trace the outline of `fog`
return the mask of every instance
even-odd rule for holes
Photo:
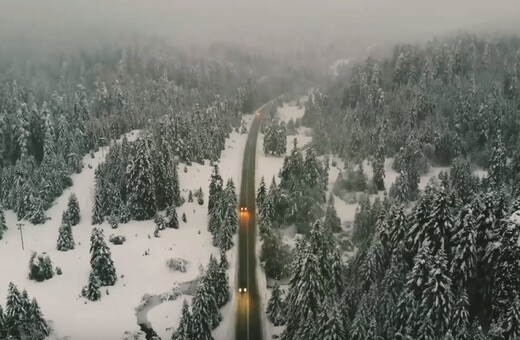
[[[0,53],[21,49],[33,54],[71,50],[88,47],[100,42],[115,44],[158,37],[166,39],[176,46],[201,46],[223,42],[245,45],[253,48],[292,51],[311,46],[319,48],[337,46],[344,50],[363,50],[371,46],[431,38],[460,31],[475,32],[514,31],[520,28],[520,0],[479,1],[471,0],[442,0],[430,1],[406,0],[171,0],[0,0]]]

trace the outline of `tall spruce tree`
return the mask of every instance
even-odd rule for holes
[[[97,275],[92,271],[91,272],[89,276],[89,280],[88,285],[84,287],[82,291],[82,295],[91,301],[97,301],[101,299],[101,295],[100,288],[101,284],[99,279]]]
[[[191,333],[192,329],[192,322],[191,318],[192,318],[187,301],[184,299],[181,312],[181,316],[179,325],[173,333],[171,340],[190,340],[193,338]]]
[[[59,233],[57,243],[57,250],[62,251],[66,251],[71,250],[75,248],[75,243],[73,237],[72,229],[70,224],[66,220],[59,228]]]
[[[71,225],[73,226],[77,225],[80,221],[80,210],[78,201],[76,196],[73,192],[69,197],[66,213],[67,217],[69,220]]]
[[[0,241],[3,237],[3,234],[7,229],[5,217],[5,214],[2,206],[0,204]]]
[[[332,193],[331,193],[329,197],[325,218],[323,226],[324,229],[334,233],[342,231],[341,230],[341,221],[337,214],[336,207],[335,209],[334,202],[334,197]]]
[[[268,302],[267,309],[267,313],[270,319],[274,326],[279,326],[283,325],[285,321],[284,310],[284,304],[282,298],[282,292],[278,283],[279,282],[275,282],[271,292],[271,296]]]
[[[156,207],[154,173],[154,167],[152,159],[152,147],[151,142],[146,136],[136,141],[135,151],[126,170],[126,176],[127,180],[126,185],[131,216],[137,220],[143,220],[150,219],[155,215]]]
[[[90,248],[91,258],[90,262],[93,274],[98,278],[102,286],[113,286],[117,280],[116,270],[115,269],[114,264],[111,258],[111,253],[109,248],[104,241],[104,237],[103,230],[98,228],[93,228],[91,236],[91,244]]]
[[[214,164],[213,171],[210,178],[209,192],[208,205],[208,214],[213,208],[215,202],[220,200],[223,187],[223,182],[218,165],[219,164]]]

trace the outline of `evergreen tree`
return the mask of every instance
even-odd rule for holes
[[[503,144],[500,131],[498,131],[498,136],[495,142],[495,145],[492,151],[490,162],[489,161],[490,167],[488,173],[488,179],[492,187],[500,186],[504,181],[506,177],[507,173],[507,161],[504,144]]]
[[[76,196],[73,192],[69,197],[66,213],[67,217],[70,222],[71,225],[74,226],[78,224],[80,220],[80,210],[78,201]]]
[[[90,262],[93,274],[99,279],[101,286],[113,286],[117,280],[117,277],[113,262],[111,258],[111,253],[109,248],[104,241],[104,237],[103,230],[98,228],[93,228],[91,236],[91,244],[90,248],[91,258]]]
[[[6,222],[5,218],[5,214],[3,209],[1,205],[0,206],[0,241],[3,237],[3,234],[5,230],[7,230]]]
[[[24,325],[24,321],[27,316],[27,311],[25,308],[23,301],[22,296],[16,286],[10,281],[8,289],[8,293],[6,303],[5,318],[7,326],[7,333],[11,335],[15,339],[21,337],[20,331]]]
[[[274,326],[280,326],[284,324],[284,305],[282,299],[282,292],[278,283],[279,282],[275,282],[271,292],[271,296],[268,302],[267,309],[267,313],[270,319]]]
[[[206,280],[202,280],[198,285],[192,305],[192,332],[193,340],[213,340],[211,332],[217,325],[221,318],[213,293],[213,289],[209,287]]]
[[[453,309],[453,294],[451,290],[451,280],[448,275],[446,255],[441,248],[432,261],[432,269],[429,273],[427,282],[422,296],[420,309],[422,317],[426,320],[430,322],[435,334],[445,334],[449,327]]]
[[[211,175],[209,188],[208,211],[209,212],[211,211],[216,201],[220,200],[222,191],[223,189],[223,181],[221,176],[220,175],[218,164],[214,164],[213,171]]]
[[[335,232],[340,232],[341,230],[341,221],[337,214],[337,212],[334,205],[334,197],[332,193],[331,193],[329,197],[328,204],[324,221],[323,226],[324,229],[334,233]]]
[[[311,147],[307,148],[305,159],[303,165],[304,170],[305,168],[305,181],[308,187],[312,188],[316,188],[319,183],[322,171],[320,163],[318,162],[316,154],[314,149],[311,145]],[[320,191],[323,188],[319,188]]]
[[[232,229],[233,227],[232,223],[228,222],[229,218],[228,217],[230,213],[229,209],[226,213],[226,216],[224,222],[218,230],[218,245],[223,252],[230,250],[233,246],[234,245],[233,238],[233,233]]]
[[[102,200],[101,191],[99,188],[97,181],[96,182],[96,188],[94,198],[94,202],[92,214],[91,224],[95,225],[97,224],[101,224],[104,220],[105,217],[103,208],[102,204]]]
[[[75,248],[75,243],[73,237],[72,229],[70,224],[67,221],[61,225],[59,229],[59,234],[57,242],[57,250],[62,251],[66,251],[71,250]]]
[[[29,332],[31,339],[42,340],[49,336],[51,332],[51,330],[43,316],[43,315],[37,302],[33,297],[28,308],[28,318],[27,320]]]
[[[454,219],[452,213],[448,196],[445,190],[441,189],[436,196],[433,203],[433,209],[426,227],[430,238],[432,254],[436,254],[441,249],[450,256],[450,251],[449,247],[450,241],[450,234],[454,224]]]
[[[452,239],[452,251],[453,257],[451,264],[450,275],[453,281],[465,285],[470,279],[474,278],[476,274],[477,264],[476,241],[475,224],[476,224],[473,211],[470,206],[465,206],[461,211],[456,219],[454,229],[455,233]]]
[[[274,152],[278,155],[283,155],[286,153],[287,145],[287,134],[285,122],[281,121],[276,132],[276,146]]]
[[[179,227],[179,222],[177,212],[175,206],[171,205],[170,204],[167,208],[166,213],[166,221],[165,223],[166,227],[171,228],[178,229]]]
[[[8,337],[8,327],[6,317],[3,310],[3,308],[0,304],[0,339],[7,339]]]
[[[101,284],[99,279],[96,274],[92,271],[89,276],[89,280],[88,285],[84,287],[82,291],[82,295],[91,301],[97,301],[101,299],[101,295],[100,288]]]
[[[520,300],[518,296],[516,296],[513,301],[504,317],[502,327],[504,331],[503,335],[504,339],[516,339],[520,337]]]
[[[152,218],[154,216],[156,209],[155,192],[154,169],[152,160],[151,143],[147,137],[136,140],[135,152],[128,166],[126,173],[127,182],[126,183],[126,189],[128,194],[129,206],[132,217],[137,220],[144,220]]]
[[[191,189],[189,192],[188,199],[188,203],[194,202],[193,201],[193,194]]]
[[[228,269],[229,269],[229,261],[228,263],[226,252],[222,251],[221,250],[220,257],[220,266],[224,271]]]
[[[259,210],[262,210],[263,205],[266,200],[267,194],[267,188],[264,179],[264,177],[262,176],[259,187],[257,191],[256,203]]]
[[[463,286],[459,286],[456,292],[455,297],[455,302],[453,308],[453,314],[451,318],[451,326],[450,328],[457,337],[457,339],[461,338],[463,340],[469,339],[465,333],[466,333],[470,324],[469,306],[469,302],[468,297],[466,290]]]
[[[188,303],[184,299],[182,308],[180,322],[178,328],[174,332],[172,336],[171,340],[191,340],[192,338],[191,329],[192,331],[191,316],[191,312],[190,314]]]
[[[329,298],[327,298],[323,303],[319,317],[318,328],[316,334],[317,334],[317,338],[325,340],[341,340],[346,339],[346,332],[344,328],[344,325],[341,314],[338,307],[338,303]]]
[[[385,174],[384,166],[385,156],[384,146],[381,141],[378,147],[377,152],[375,157],[372,163],[373,173],[373,178],[372,180],[375,186],[378,191],[385,190],[384,180]]]
[[[201,187],[200,189],[199,187],[199,189],[196,195],[197,196],[197,200],[198,204],[202,206],[204,203],[204,194]]]
[[[414,265],[408,277],[407,282],[407,286],[409,290],[413,293],[416,298],[420,298],[425,290],[427,285],[429,276],[431,271],[433,267],[431,250],[430,249],[429,242],[426,240],[423,244],[418,253],[414,259]]]

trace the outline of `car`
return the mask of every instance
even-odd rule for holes
[[[246,293],[247,292],[247,288],[243,287],[245,288],[239,288],[239,293]]]
[[[242,212],[246,212],[247,211],[247,207],[241,207],[240,210]]]

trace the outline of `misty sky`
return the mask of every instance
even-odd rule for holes
[[[217,42],[222,40],[262,46],[274,40],[278,46],[295,46],[311,42],[327,43],[335,41],[363,41],[367,43],[396,42],[427,38],[460,30],[504,29],[508,30],[515,29],[520,20],[520,0],[481,1],[477,0],[437,0],[433,1],[411,0],[184,0],[0,0],[0,42],[10,42],[3,47],[25,41],[44,40],[51,46],[87,43],[98,36],[109,37],[123,34],[128,38],[136,33],[160,35],[178,43],[188,43],[192,44]]]

